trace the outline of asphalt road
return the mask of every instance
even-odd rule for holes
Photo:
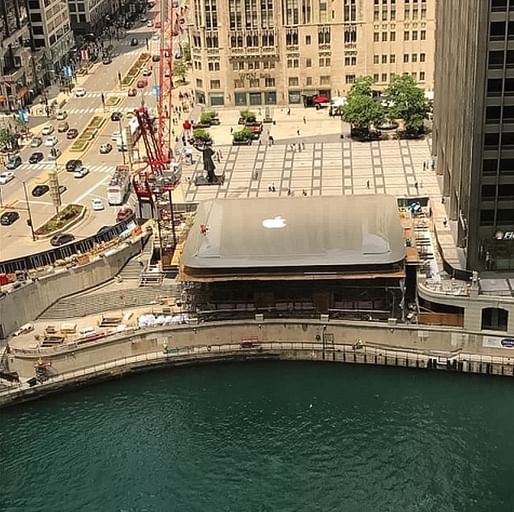
[[[109,207],[106,200],[106,186],[116,165],[123,163],[123,154],[117,151],[115,142],[111,141],[113,132],[119,130],[120,124],[109,119],[86,152],[81,155],[67,151],[73,142],[66,139],[66,133],[57,133],[58,120],[46,121],[42,118],[43,123],[32,130],[33,135],[39,135],[45,124],[51,124],[56,128],[54,133],[58,138],[57,146],[63,154],[56,162],[48,160],[49,148],[43,145],[36,149],[26,146],[19,152],[24,163],[15,171],[15,179],[6,185],[0,185],[3,213],[6,205],[20,212],[20,219],[10,226],[0,226],[0,259],[4,260],[45,250],[50,247],[49,240],[32,241],[30,229],[26,221],[28,217],[27,204],[24,198],[23,182],[27,188],[31,213],[35,228],[43,223],[56,212],[49,193],[37,198],[31,195],[32,190],[37,184],[46,182],[48,171],[58,169],[59,183],[67,189],[61,196],[63,204],[83,204],[89,207],[93,198],[103,199],[105,207],[103,211],[95,212],[90,209],[85,219],[71,231],[77,239],[88,237],[96,232],[100,227],[113,224],[118,207]],[[101,99],[102,92],[106,98],[112,95],[122,99],[115,107],[106,107],[105,112],[121,111],[125,113],[141,105],[142,99],[152,111],[156,106],[155,98],[151,94],[151,87],[158,79],[158,64],[153,63],[153,77],[149,77],[149,85],[143,89],[138,89],[138,97],[128,97],[126,90],[120,91],[118,84],[118,73],[125,74],[140,53],[148,51],[157,53],[159,43],[151,38],[156,31],[139,24],[120,41],[113,40],[115,57],[110,65],[96,64],[87,76],[79,80],[78,87],[85,87],[87,95],[79,98],[71,95],[62,110],[68,113],[67,121],[70,128],[76,128],[80,133],[95,114],[104,112]],[[80,158],[90,170],[90,174],[81,179],[74,178],[72,173],[64,172],[64,165],[70,158]],[[35,151],[42,151],[46,158],[38,164],[28,164],[28,157]],[[100,155],[99,150],[100,145],[107,142],[111,143],[114,149],[108,155]],[[137,37],[140,44],[136,47],[130,46],[131,37]],[[135,198],[131,197],[127,203],[135,205]],[[122,126],[126,126],[127,119],[123,117]],[[148,50],[145,42],[148,37]]]

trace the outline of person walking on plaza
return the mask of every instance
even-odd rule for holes
[[[370,189],[370,182],[368,179],[366,183],[367,189]]]
[[[143,259],[142,258],[141,253],[139,256],[138,254],[137,261],[141,267],[144,267]]]
[[[297,136],[300,136],[300,131],[301,130],[297,129]]]
[[[306,118],[307,117],[303,116],[303,123],[306,124]]]

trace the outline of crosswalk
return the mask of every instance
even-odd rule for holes
[[[114,92],[110,91],[87,91],[86,97],[93,98],[101,98],[102,93],[106,99],[110,97],[123,97],[127,96],[127,91]],[[140,89],[138,89],[137,97],[146,96],[152,96],[152,92],[150,88],[143,91]]]
[[[128,107],[129,106],[119,107],[116,106],[112,107],[107,107],[105,110],[101,107],[77,108],[70,108],[66,109],[67,115],[78,114],[91,114],[104,113],[108,113],[116,111],[124,113],[131,112],[136,108],[136,106]],[[146,101],[145,104],[149,104]]]
[[[55,162],[48,162],[44,161],[37,164],[23,164],[18,168],[23,171],[31,171],[35,170],[40,171],[50,171],[55,170]],[[100,174],[110,175],[114,172],[116,165],[90,165],[86,162],[83,164],[89,169],[91,173]],[[62,169],[62,165],[59,165],[59,168]]]

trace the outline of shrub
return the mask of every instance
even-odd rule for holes
[[[252,138],[252,131],[247,127],[246,127],[241,130],[233,133],[233,140],[236,141],[244,141]]]
[[[254,112],[247,110],[242,110],[240,113],[241,118],[243,118],[245,122],[255,122],[256,120],[256,115]]]
[[[193,137],[196,141],[205,143],[212,142],[212,139],[208,131],[204,129],[199,128],[193,130]]]

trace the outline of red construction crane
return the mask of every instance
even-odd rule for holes
[[[173,151],[171,142],[173,107],[172,97],[173,85],[172,77],[173,65],[173,38],[175,25],[178,21],[176,10],[176,0],[161,0],[160,7],[159,19],[155,21],[155,26],[160,26],[159,77],[157,95],[157,116],[153,121],[146,107],[137,108],[135,112],[146,151],[146,162],[143,167],[135,171],[133,182],[135,191],[139,202],[153,203],[163,191],[172,190],[179,182],[180,174],[173,162]]]

